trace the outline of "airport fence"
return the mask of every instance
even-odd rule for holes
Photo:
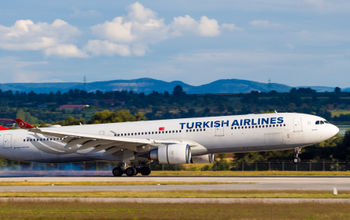
[[[221,170],[246,171],[317,171],[350,171],[350,162],[331,162],[327,161],[309,162],[303,162],[296,164],[289,161],[284,161],[280,162],[254,162],[250,163],[246,162],[235,162],[224,168],[219,166],[211,165],[200,165],[191,167],[185,167],[181,165],[167,165],[151,164],[152,170],[212,170],[216,171]],[[3,166],[2,170],[11,170],[44,171],[56,170],[75,171],[85,170],[94,171],[109,171],[118,165],[118,163],[102,161],[77,162],[73,163],[47,163],[27,162],[11,161],[5,166]]]
[[[302,162],[295,164],[292,162],[288,161],[286,162],[261,162],[247,163],[245,162],[237,163],[236,166],[232,167],[231,170],[240,171],[268,171],[272,170],[279,171],[346,171],[350,170],[350,162],[329,162],[325,161],[317,162]]]

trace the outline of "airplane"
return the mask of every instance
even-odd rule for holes
[[[128,122],[66,126],[55,125],[43,128],[35,127],[20,119],[15,120],[22,129],[14,129],[10,130],[4,129],[0,131],[0,157],[14,160],[44,162],[70,162],[96,160],[119,161],[119,165],[113,169],[112,174],[117,177],[125,174],[130,177],[139,174],[146,176],[150,174],[151,170],[149,165],[151,161],[157,161],[162,164],[211,163],[214,159],[214,153],[235,153],[295,149],[294,163],[300,162],[299,154],[302,148],[324,141],[334,136],[339,132],[338,128],[321,117],[313,115],[300,113],[281,113],[277,113],[237,115],[212,117],[184,118],[174,119]]]

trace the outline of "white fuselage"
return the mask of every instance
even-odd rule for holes
[[[306,146],[321,142],[328,139],[338,133],[339,129],[335,126],[326,122],[323,118],[312,115],[296,113],[272,113],[268,114],[256,114],[229,116],[194,118],[130,122],[89,125],[68,126],[47,128],[46,130],[71,132],[125,138],[162,140],[177,141],[192,144],[191,150],[193,155],[200,155],[210,153],[235,152],[265,151],[291,149],[298,147]],[[74,148],[67,147],[65,142],[59,138],[49,136],[35,133],[31,131],[22,129],[15,130],[0,131],[0,157],[11,159],[29,161],[62,162],[92,160],[123,160],[120,155],[107,154],[105,149],[98,151],[90,149],[85,149],[81,151],[74,150]]]

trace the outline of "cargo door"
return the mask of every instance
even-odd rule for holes
[[[277,132],[273,133],[266,133],[264,134],[264,138],[265,146],[279,146],[283,144],[282,132],[281,134],[281,132]]]

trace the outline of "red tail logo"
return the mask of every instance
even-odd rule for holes
[[[21,119],[16,119],[16,121],[19,127],[23,129],[26,129],[33,128],[35,127],[26,122]]]

